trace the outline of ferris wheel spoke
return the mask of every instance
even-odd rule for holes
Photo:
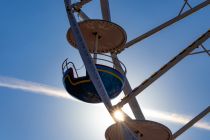
[[[163,29],[181,20],[190,15],[207,6],[208,4],[209,6],[210,0],[207,0],[205,1],[191,9],[177,16],[162,24],[145,33],[142,35],[141,35],[138,37],[126,43],[125,48],[128,48],[134,44],[135,44],[147,38]]]
[[[184,58],[190,54],[190,53],[204,42],[210,37],[210,30],[207,31],[207,32],[200,37],[189,46],[186,48],[171,60],[166,64],[163,66],[157,71],[153,74],[147,79],[137,87],[128,95],[123,98],[121,102],[120,102],[115,106],[120,107],[121,107],[127,103],[134,97],[136,96],[144,90],[160,77],[182,60]]]
[[[210,106],[208,107],[195,117],[185,125],[176,132],[173,134],[173,137],[174,139],[181,135],[183,133],[191,127],[201,119],[209,113],[210,113]]]

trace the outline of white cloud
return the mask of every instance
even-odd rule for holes
[[[35,93],[50,96],[58,97],[68,99],[75,99],[69,95],[68,94],[65,90],[60,89],[48,86],[43,84],[27,81],[14,78],[5,77],[1,77],[0,75],[0,87],[3,87],[12,89],[16,89],[25,91],[29,91],[29,93]],[[165,112],[154,110],[149,109],[145,109],[144,112],[146,115],[146,116],[171,122],[184,125],[192,119],[193,117],[188,116],[174,113]],[[210,123],[200,121],[194,125],[194,127],[201,128],[206,130],[210,130]]]

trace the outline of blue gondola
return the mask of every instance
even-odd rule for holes
[[[97,92],[93,84],[88,75],[88,73],[86,73],[86,76],[78,77],[77,71],[73,63],[71,62],[67,62],[67,59],[66,59],[63,64],[63,83],[65,87],[69,94],[78,99],[85,102],[90,103],[98,103],[102,102],[102,101]],[[107,92],[107,93],[111,100],[112,99],[118,96],[121,92],[124,86],[125,77],[124,73],[122,73],[115,69],[111,67],[100,64],[95,64]],[[69,65],[69,64],[71,64],[70,68]]]

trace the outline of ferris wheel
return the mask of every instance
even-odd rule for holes
[[[191,44],[164,65],[152,75],[143,81],[140,85],[133,89],[132,88],[126,76],[127,69],[123,62],[119,60],[118,55],[119,54],[129,48],[133,45],[145,39],[167,27],[179,21],[203,8],[209,6],[210,0],[207,0],[193,7],[190,4],[188,0],[184,0],[183,6],[177,16],[128,42],[127,41],[127,36],[125,30],[117,24],[112,22],[111,20],[108,0],[100,0],[102,15],[103,19],[91,19],[82,11],[82,7],[87,4],[91,4],[91,0],[81,0],[80,2],[72,3],[71,0],[65,0],[65,6],[71,28],[68,29],[67,35],[67,39],[71,46],[78,50],[85,66],[86,72],[85,76],[80,76],[77,71],[75,64],[67,59],[62,63],[63,82],[66,89],[70,95],[82,101],[89,103],[103,103],[116,123],[107,128],[105,134],[106,140],[174,140],[188,129],[194,124],[210,112],[210,106],[204,110],[184,126],[176,132],[172,134],[171,130],[161,123],[152,121],[146,119],[135,97],[148,87],[155,81],[187,56],[196,54],[205,53],[210,57],[210,51],[202,44],[210,37],[210,30],[198,36],[196,40],[192,41]],[[131,119],[121,108],[128,103],[136,119]],[[122,91],[126,94],[121,101],[114,105],[110,101],[118,96]],[[75,17],[74,13],[77,13],[82,19],[82,21],[78,22]],[[204,49],[202,51],[192,52],[198,48]],[[188,6],[190,10],[184,11],[183,10],[186,6]]]

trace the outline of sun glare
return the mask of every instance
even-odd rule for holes
[[[124,114],[121,112],[123,111],[117,110],[114,112],[114,117],[116,120],[121,122],[124,121],[125,117],[124,119]]]

